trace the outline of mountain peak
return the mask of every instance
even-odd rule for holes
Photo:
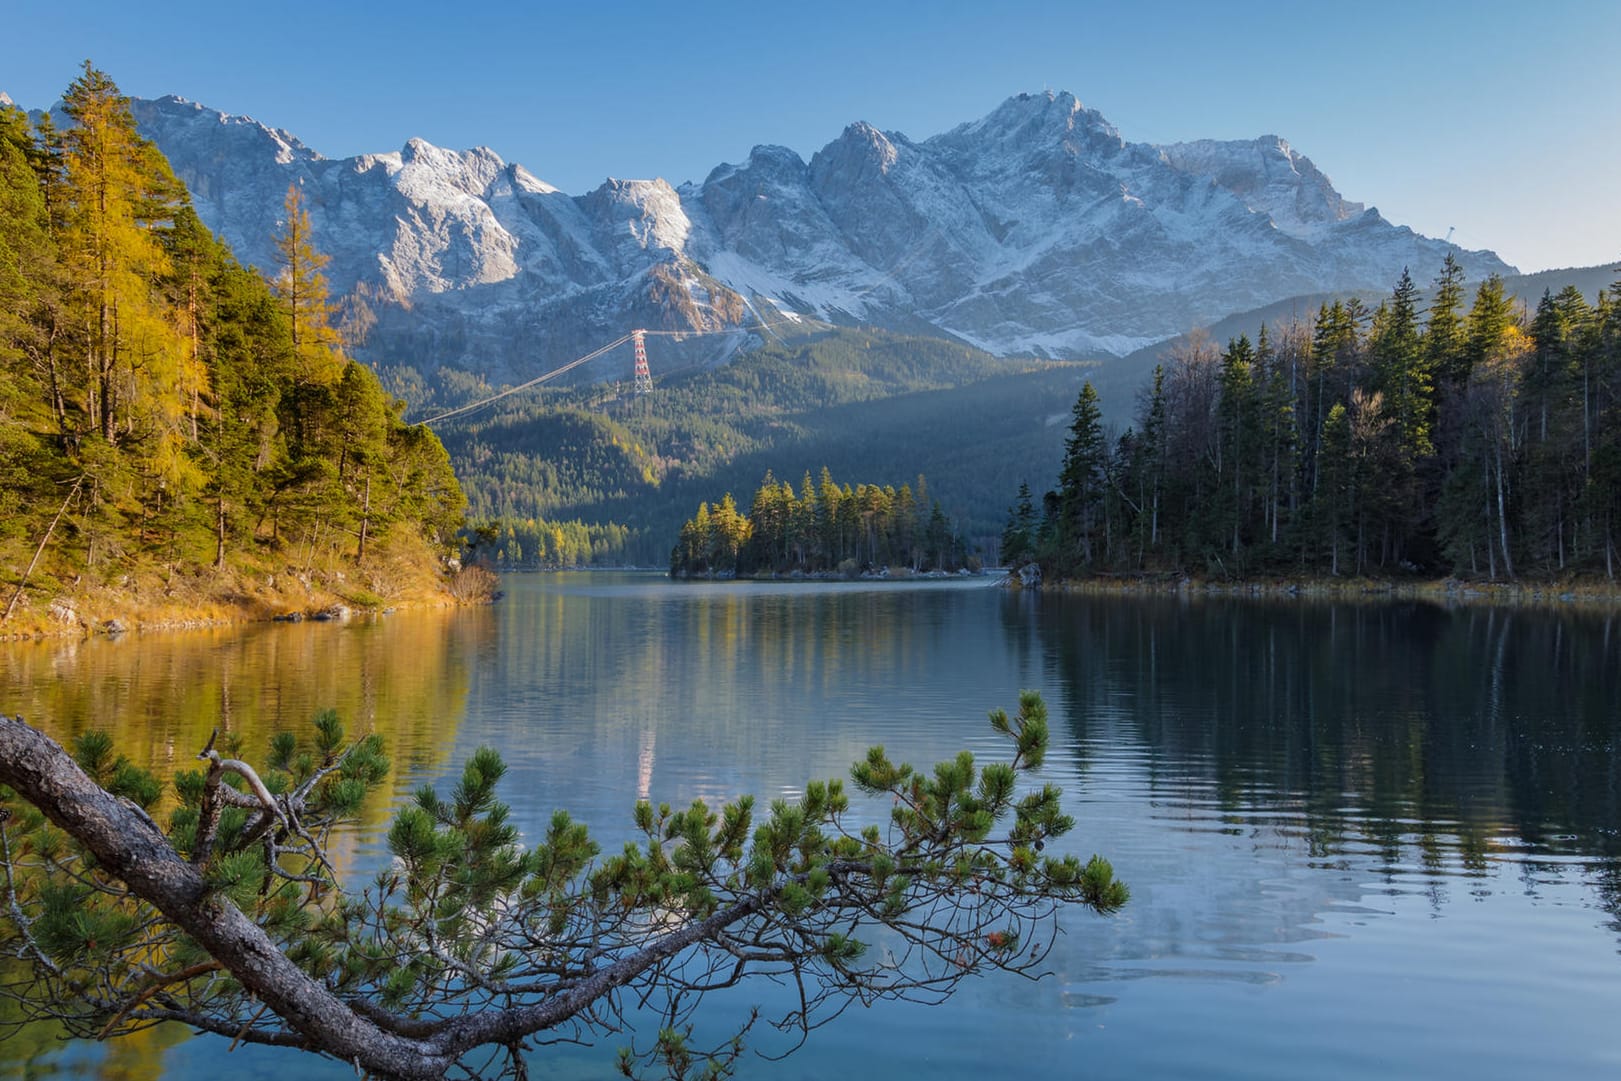
[[[886,169],[897,159],[897,151],[889,136],[864,121],[858,121],[846,127],[840,141],[854,147],[858,147],[866,151]]]
[[[1364,212],[1363,204],[1346,200],[1312,161],[1274,133],[1247,140],[1199,140],[1157,147],[1167,164],[1184,173],[1203,179],[1239,197],[1251,210],[1268,215],[1276,227],[1293,236],[1308,238],[1326,227],[1358,217]]]
[[[1009,96],[986,116],[920,142],[857,121],[806,161],[786,147],[755,146],[742,164],[719,166],[701,183],[614,179],[579,197],[557,192],[486,148],[451,152],[418,137],[392,153],[327,161],[285,133],[176,99],[132,103],[139,126],[170,158],[206,222],[225,236],[246,262],[270,265],[277,218],[289,181],[306,184],[317,241],[332,257],[328,279],[339,294],[364,284],[379,301],[364,358],[385,365],[420,355],[430,340],[435,362],[501,377],[533,375],[537,356],[587,351],[631,325],[697,326],[719,299],[735,326],[744,310],[782,310],[842,322],[925,328],[1006,355],[1077,357],[1128,353],[1199,323],[1299,294],[1388,287],[1404,266],[1433,267],[1455,252],[1475,275],[1510,269],[1489,252],[1468,253],[1397,227],[1340,196],[1324,174],[1280,136],[1153,145],[1127,142],[1103,116],[1063,90]]]
[[[16,107],[12,98],[4,91],[0,91],[0,107]]]
[[[768,166],[779,168],[804,169],[805,163],[798,153],[788,147],[772,144],[761,144],[752,148],[749,157],[750,165]]]
[[[724,163],[713,168],[701,185],[689,184],[683,185],[683,192],[690,190],[695,193],[708,186],[720,183],[742,174],[777,177],[798,177],[804,175],[807,165],[798,153],[787,147],[773,144],[761,144],[753,147],[746,161],[742,163]]]
[[[462,151],[457,151],[440,147],[421,137],[411,137],[401,149],[401,158],[404,163],[418,162],[443,167],[457,167],[478,166],[491,171],[505,170],[507,163],[491,148],[479,146]]]
[[[1004,160],[1026,160],[1058,153],[1071,156],[1080,155],[1090,158],[1111,156],[1127,146],[1116,128],[1096,110],[1086,108],[1070,91],[1049,91],[1015,94],[979,120],[967,122],[927,141],[931,145],[945,148],[958,155],[979,156],[989,152]]]

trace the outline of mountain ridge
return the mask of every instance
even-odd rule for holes
[[[789,148],[759,144],[743,162],[718,164],[701,183],[610,178],[583,195],[568,195],[486,146],[455,152],[413,137],[396,151],[330,160],[283,130],[174,97],[134,101],[135,118],[191,189],[201,217],[252,264],[273,266],[270,244],[288,183],[302,185],[335,292],[356,296],[370,334],[358,352],[375,364],[465,368],[498,381],[530,376],[638,325],[681,331],[734,330],[717,350],[711,341],[669,347],[708,364],[745,343],[755,322],[794,317],[928,331],[1003,355],[1122,356],[1229,314],[1298,294],[1387,287],[1405,266],[1430,267],[1455,252],[1474,276],[1513,270],[1490,252],[1468,252],[1385,221],[1376,211],[1342,196],[1312,161],[1279,136],[1155,145],[1129,142],[1102,115],[1066,92],[1011,96],[988,115],[919,141],[857,121],[806,160]]]

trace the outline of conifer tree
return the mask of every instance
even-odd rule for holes
[[[1163,365],[1155,365],[1149,394],[1140,411],[1141,436],[1138,445],[1141,450],[1142,513],[1146,523],[1145,536],[1139,540],[1140,559],[1146,549],[1158,549],[1160,542],[1160,509],[1166,457],[1167,419],[1165,392],[1165,373]]]
[[[1021,482],[1015,506],[1009,509],[1008,521],[1001,540],[1001,560],[1007,566],[1030,554],[1034,546],[1034,532],[1036,525],[1036,515],[1028,482]]]
[[[1075,555],[1081,564],[1090,564],[1098,554],[1096,550],[1097,519],[1102,509],[1108,450],[1103,432],[1098,395],[1088,380],[1083,386],[1072,409],[1072,419],[1060,473],[1059,495],[1061,510],[1059,533],[1060,542]]]
[[[1400,458],[1407,469],[1432,452],[1430,425],[1433,406],[1433,377],[1420,334],[1417,307],[1419,290],[1405,267],[1388,306],[1382,309],[1387,314],[1370,344],[1374,369],[1373,387],[1383,395],[1386,414],[1390,419]]]
[[[302,299],[282,301],[203,227],[161,155],[137,133],[127,100],[105,74],[88,63],[63,98],[70,124],[60,131],[44,117],[31,135],[20,111],[0,108],[0,497],[17,512],[0,517],[0,554],[16,585],[0,619],[10,618],[36,565],[59,581],[115,582],[121,590],[148,571],[160,571],[166,595],[178,575],[210,565],[220,571],[249,543],[295,542],[295,564],[344,548],[336,526],[354,531],[360,555],[402,522],[435,545],[453,544],[464,502],[441,443],[428,429],[408,430],[368,369],[345,362],[323,322],[318,254],[308,242],[308,217],[293,199],[294,229],[282,240],[291,260],[285,282]]]
[[[155,228],[170,223],[182,192],[163,159],[136,131],[128,101],[106,75],[86,62],[82,75],[71,84],[63,100],[63,111],[74,123],[64,136],[64,232],[60,244],[66,256],[82,333],[83,370],[81,396],[89,429],[112,445],[137,433],[138,424],[150,420],[177,384],[180,344],[159,308],[157,286],[168,265]],[[172,446],[164,439],[153,453],[166,457]]]
[[[774,1025],[801,1039],[857,1001],[940,1001],[972,973],[999,970],[1039,977],[1047,963],[1064,905],[1113,914],[1130,900],[1106,859],[1053,853],[1074,826],[1054,785],[1036,783],[1051,742],[1047,710],[1038,693],[1023,692],[1016,712],[992,711],[989,727],[1006,745],[1006,761],[983,761],[979,750],[920,770],[873,746],[847,777],[868,802],[895,808],[884,824],[859,825],[845,779],[809,780],[802,795],[759,809],[748,795],[713,809],[699,799],[683,810],[640,801],[630,815],[634,841],[604,853],[585,826],[559,810],[539,837],[522,839],[498,790],[507,767],[491,747],[474,751],[452,793],[424,787],[395,814],[385,839],[392,864],[367,885],[341,881],[329,852],[333,832],[385,778],[389,765],[376,734],[348,743],[335,712],[319,715],[312,740],[278,733],[267,754],[226,758],[212,739],[198,756],[205,768],[175,778],[178,801],[161,829],[151,815],[163,785],[120,758],[106,733],[86,733],[73,755],[19,718],[0,716],[0,781],[10,787],[1,859],[8,903],[0,911],[10,970],[31,974],[34,988],[10,1000],[25,1020],[52,1019],[75,1035],[105,1038],[172,1021],[232,1042],[311,1051],[371,1076],[417,1081],[456,1077],[528,1077],[531,1047],[622,1034],[640,1007],[664,1023],[647,1055],[621,1054],[622,1073],[668,1065],[672,1077],[725,1076],[751,1020],[705,1069],[688,1042],[694,1008],[710,992],[759,975],[800,989]]]
[[[1350,415],[1344,404],[1336,403],[1328,412],[1321,435],[1322,461],[1317,489],[1313,496],[1312,511],[1319,544],[1328,550],[1328,572],[1336,577],[1341,573],[1341,553],[1347,521],[1355,493],[1355,475],[1351,465],[1352,444]]]
[[[1445,398],[1457,394],[1467,380],[1466,329],[1461,315],[1464,272],[1452,252],[1448,252],[1436,281],[1436,290],[1430,306],[1424,337],[1424,345],[1428,366],[1436,381],[1438,392]]]
[[[1268,542],[1274,546],[1280,543],[1286,502],[1291,513],[1296,509],[1299,437],[1296,414],[1296,388],[1303,330],[1298,325],[1285,328],[1283,348],[1274,350],[1263,324],[1257,355],[1257,364],[1262,382],[1258,396],[1259,423],[1257,427],[1263,450],[1259,462],[1265,473],[1266,493],[1264,523]]]
[[[1241,550],[1250,487],[1253,483],[1253,462],[1260,446],[1256,425],[1257,404],[1255,400],[1254,352],[1246,334],[1230,342],[1222,358],[1219,413],[1220,426],[1216,465],[1220,486],[1222,532],[1232,554],[1237,555]]]
[[[338,358],[339,335],[331,326],[333,312],[323,271],[330,259],[315,245],[312,226],[302,190],[297,184],[290,184],[285,198],[281,232],[274,237],[278,264],[274,285],[287,314],[301,381],[326,385],[341,379],[342,363]]]

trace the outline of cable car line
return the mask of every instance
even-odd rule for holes
[[[417,425],[430,426],[441,421],[469,413],[507,397],[530,389],[602,356],[639,335],[686,338],[736,333],[740,331],[765,330],[799,320],[783,319],[770,323],[759,321],[748,327],[739,326],[712,330],[640,330],[626,334],[593,351],[518,385],[503,390],[479,400],[413,423]]]

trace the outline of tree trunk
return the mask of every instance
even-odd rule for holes
[[[82,473],[64,500],[41,540],[20,579],[17,587],[0,618],[0,623],[5,622],[10,617],[24,590],[27,582],[67,508],[79,491],[84,479]]]
[[[369,526],[371,475],[368,467],[364,491],[362,515],[360,526],[356,558],[358,562],[363,562],[365,558]]]
[[[197,869],[182,860],[146,815],[98,787],[57,743],[18,719],[0,716],[0,778],[92,853],[100,866],[183,930],[272,1011],[317,1048],[378,1075],[407,1080],[441,1077],[451,1064],[427,1042],[393,1035],[357,1014],[288,959],[262,929],[207,886]]]
[[[1500,542],[1503,556],[1505,571],[1510,580],[1515,578],[1509,546],[1509,536],[1506,518],[1506,503],[1501,441],[1499,439],[1496,450],[1494,475],[1496,503]]]
[[[217,498],[216,515],[216,549],[215,568],[222,571],[225,567],[226,537],[226,507],[222,491]]]

